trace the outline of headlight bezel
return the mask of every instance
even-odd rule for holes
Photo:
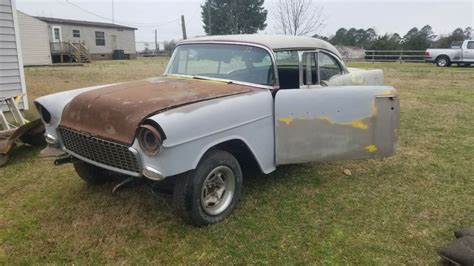
[[[39,113],[41,118],[44,123],[49,124],[51,123],[52,117],[51,113],[42,105],[36,102],[35,104],[36,108]]]
[[[162,135],[158,129],[152,125],[148,124],[144,124],[139,127],[137,137],[139,145],[141,149],[146,155],[151,156],[156,156],[160,152],[163,143],[163,139]]]

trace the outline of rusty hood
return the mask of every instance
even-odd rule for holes
[[[159,77],[150,79],[117,84],[80,94],[71,100],[63,112],[60,125],[69,128],[130,145],[134,142],[136,130],[143,120],[152,115],[172,108],[196,102],[227,96],[250,92],[254,89],[251,87],[214,81],[167,77]]]

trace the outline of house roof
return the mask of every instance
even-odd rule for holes
[[[35,16],[35,18],[36,18],[42,21],[53,24],[53,23],[62,24],[74,25],[83,26],[97,27],[108,28],[120,29],[137,30],[137,28],[126,26],[116,24],[100,22],[88,21],[73,20],[57,18]]]
[[[340,53],[334,46],[327,42],[323,40],[311,37],[300,36],[280,35],[271,35],[246,34],[242,35],[219,35],[202,37],[194,38],[179,42],[181,43],[179,44],[200,41],[206,41],[213,42],[211,41],[231,42],[250,43],[262,45],[267,47],[272,50],[293,49],[321,49],[329,51],[340,57],[341,57]]]

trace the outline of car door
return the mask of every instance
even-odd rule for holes
[[[399,123],[399,101],[397,91],[391,87],[381,86],[322,86],[320,77],[325,74],[320,72],[318,60],[320,56],[319,51],[299,52],[300,66],[299,72],[300,88],[280,90],[275,94],[275,123],[276,161],[278,165],[318,161],[382,157],[392,155],[396,148]]]
[[[466,46],[463,50],[463,61],[468,62],[474,62],[474,41],[468,41]]]

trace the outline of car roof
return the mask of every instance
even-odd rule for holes
[[[301,49],[321,49],[329,51],[341,58],[342,58],[338,50],[330,43],[320,39],[311,37],[302,36],[280,35],[271,35],[246,34],[242,35],[217,35],[193,38],[179,42],[179,44],[183,44],[195,42],[211,42],[215,41],[224,42],[236,42],[254,44],[262,45],[272,50]]]

